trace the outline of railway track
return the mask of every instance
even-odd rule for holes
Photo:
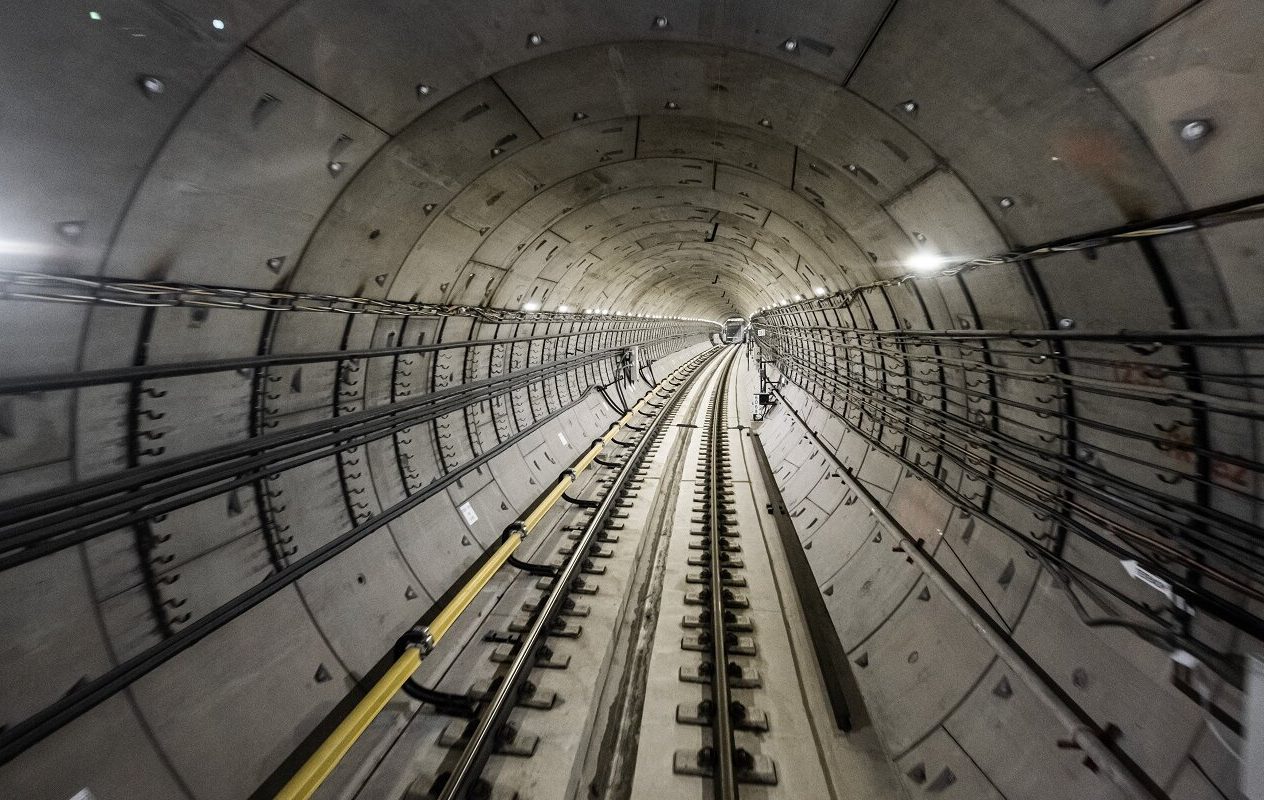
[[[676,710],[676,722],[710,727],[711,743],[693,752],[686,749],[675,752],[672,767],[677,774],[709,777],[716,800],[733,800],[739,796],[739,782],[776,785],[778,781],[775,761],[736,744],[736,729],[762,733],[769,729],[767,714],[736,698],[736,689],[759,689],[760,677],[739,657],[756,655],[753,623],[744,611],[750,607],[750,599],[740,591],[746,587],[742,543],[734,506],[729,457],[727,414],[728,391],[734,359],[729,357],[712,390],[701,446],[703,462],[696,472],[701,484],[694,492],[697,528],[689,532],[697,539],[688,546],[699,553],[687,562],[698,570],[689,574],[686,581],[703,587],[686,595],[685,604],[700,607],[698,614],[683,616],[682,626],[697,633],[684,635],[681,648],[702,653],[702,659],[693,673],[682,667],[680,680],[707,683],[711,696],[693,707],[683,702]]]
[[[591,464],[599,473],[556,494],[565,509],[534,533],[468,617],[459,651],[428,655],[415,680],[429,691],[422,709],[399,723],[371,771],[320,796],[427,800],[684,797],[746,798],[866,796],[838,791],[839,773],[858,757],[840,730],[815,658],[807,619],[799,606],[771,509],[781,500],[753,467],[754,446],[734,390],[744,366],[740,348],[717,348],[700,355],[648,395],[599,456],[562,472],[568,481]]]
[[[717,357],[714,350],[699,357],[684,376],[669,383],[674,391],[664,395],[645,425],[628,425],[639,437],[634,441],[613,440],[622,447],[619,466],[608,466],[614,476],[595,482],[602,495],[599,499],[566,498],[585,521],[562,525],[564,535],[557,546],[561,561],[537,572],[552,571],[535,584],[544,593],[522,605],[529,618],[512,620],[508,631],[486,630],[480,638],[495,645],[490,659],[509,665],[484,685],[471,687],[471,694],[486,698],[480,713],[471,723],[448,726],[439,744],[460,748],[452,767],[440,773],[427,794],[446,800],[489,796],[491,787],[482,774],[496,752],[532,755],[536,748],[534,734],[523,734],[518,725],[510,721],[511,712],[521,704],[546,710],[554,706],[556,692],[541,702],[538,687],[529,679],[536,670],[568,668],[571,662],[559,658],[547,642],[551,638],[577,638],[584,632],[578,620],[591,616],[591,604],[585,607],[574,598],[595,595],[600,588],[595,579],[609,574],[610,568],[596,562],[610,560],[627,512],[638,491],[646,457],[652,454],[696,377]]]

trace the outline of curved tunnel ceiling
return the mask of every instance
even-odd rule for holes
[[[195,93],[168,76],[162,93],[136,99],[176,122],[138,188],[108,253],[107,272],[250,286],[318,287],[321,291],[473,301],[512,308],[527,304],[717,318],[899,275],[913,252],[926,251],[963,259],[1179,210],[1179,194],[1129,111],[1127,85],[1112,93],[1108,68],[1091,77],[1065,49],[1081,42],[1056,11],[1042,11],[1048,31],[1003,5],[982,2],[952,12],[932,4],[900,3],[881,28],[882,3],[761,11],[757,7],[567,8],[564,16],[473,5],[442,9],[397,3],[352,13],[332,2],[303,2],[284,10]],[[214,54],[226,54],[259,17],[256,9],[225,16],[226,31],[207,31],[194,14],[177,21]],[[90,217],[74,248],[48,243],[89,270],[111,227],[108,218],[67,210],[57,216]],[[1160,13],[1133,11],[1111,19],[1129,32]],[[993,75],[983,59],[959,58],[987,47],[990,63],[1031,65]],[[103,20],[95,32],[129,30],[124,18]],[[1123,29],[1094,37],[1128,43]],[[181,91],[192,102],[178,114]]]

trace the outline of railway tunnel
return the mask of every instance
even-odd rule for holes
[[[263,0],[8,4],[0,80],[0,690],[0,796],[22,800],[302,798],[1116,798],[1264,798],[1260,458],[1264,166],[1264,8],[1250,0],[868,0],[545,2]]]

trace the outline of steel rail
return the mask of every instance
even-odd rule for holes
[[[734,348],[718,377],[713,392],[707,435],[707,514],[709,539],[712,688],[712,789],[715,800],[737,800],[739,794],[732,712],[732,698],[728,669],[728,645],[725,625],[724,576],[726,572],[721,537],[724,531],[721,501],[727,431],[724,423],[729,379],[738,349]]]
[[[498,684],[495,693],[485,706],[440,793],[438,800],[466,800],[469,792],[479,778],[498,741],[498,737],[555,619],[560,611],[593,541],[614,509],[621,489],[636,472],[645,453],[673,408],[679,403],[703,367],[716,356],[717,350],[710,350],[691,361],[694,366],[680,387],[663,406],[627,456],[604,496],[574,543],[573,550],[552,580],[548,594],[540,603],[530,628],[523,634],[512,662]],[[629,421],[649,403],[652,392],[647,394],[621,418],[621,424]],[[613,426],[607,434],[611,441],[618,430]]]

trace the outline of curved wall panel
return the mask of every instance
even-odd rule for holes
[[[799,2],[515,3],[299,0],[286,4],[113,3],[109,9],[23,8],[3,33],[2,93],[23,113],[4,116],[0,237],[0,377],[22,387],[0,393],[0,497],[65,496],[142,474],[171,481],[167,506],[119,500],[113,517],[82,498],[72,523],[43,530],[38,558],[10,546],[0,567],[0,724],[9,729],[138,656],[187,639],[189,644],[0,768],[0,793],[20,797],[245,797],[266,780],[506,525],[612,417],[596,386],[637,397],[651,382],[621,366],[630,351],[659,378],[707,345],[717,320],[753,317],[760,352],[785,380],[760,436],[872,718],[912,797],[1115,798],[1115,787],[1065,742],[1068,731],[975,633],[976,623],[932,586],[841,476],[845,468],[1059,691],[1101,730],[1159,798],[1236,797],[1235,768],[1205,709],[1175,686],[1172,651],[1193,651],[1216,708],[1239,718],[1243,700],[1229,664],[1260,649],[1259,476],[1259,224],[1248,220],[1114,240],[1100,231],[1244,200],[1260,191],[1260,8],[1245,0],[1087,4],[1075,10],[1024,0]],[[1198,612],[1189,620],[1120,565],[1132,557],[1171,573]],[[277,461],[239,461],[204,497],[177,483],[193,461],[250,457],[262,442]],[[284,587],[203,635],[233,600],[280,575]],[[311,570],[305,560],[363,530],[367,534]],[[1032,256],[938,271],[1012,250]],[[1065,239],[1093,245],[1031,254],[1032,247]]]

